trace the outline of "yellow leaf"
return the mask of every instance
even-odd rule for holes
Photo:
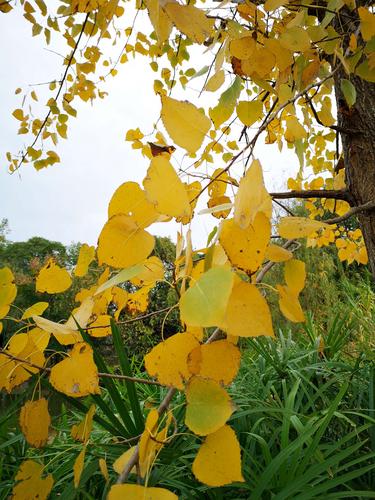
[[[345,169],[341,169],[335,176],[334,178],[333,185],[333,189],[338,190],[342,190],[346,189],[345,174]]]
[[[289,28],[281,35],[280,40],[281,45],[286,49],[290,50],[294,52],[304,52],[310,48],[310,39],[306,30],[306,29],[299,26],[296,26]]]
[[[271,226],[268,218],[262,212],[258,212],[252,225],[251,224],[245,229],[241,229],[233,219],[223,221],[219,240],[233,266],[243,270],[248,273],[253,273],[257,271],[264,259],[265,252],[269,242],[271,233]]]
[[[9,393],[15,387],[21,384],[31,378],[33,374],[38,373],[40,369],[30,365],[21,361],[14,361],[4,354],[0,354],[0,389],[5,388]],[[44,366],[45,360],[43,353],[38,349],[30,337],[26,334],[15,334],[10,340],[6,351],[20,359],[27,361],[35,365],[42,367]]]
[[[100,470],[103,476],[107,483],[109,480],[109,475],[107,466],[106,461],[104,458],[100,458],[99,461],[98,460]]]
[[[6,2],[0,4],[0,12],[6,13],[10,12],[13,8],[14,7],[10,4]],[[18,93],[17,90],[20,90],[21,92],[21,89],[17,89],[16,91],[16,95]]]
[[[144,271],[144,266],[140,264],[136,265],[126,269],[124,269],[110,279],[106,281],[98,282],[98,288],[94,290],[94,296],[97,296],[101,294],[105,291],[119,284],[132,279],[140,273]],[[76,301],[81,300],[77,298],[78,294],[76,297]]]
[[[47,262],[41,269],[36,279],[36,290],[39,292],[44,292],[52,294],[63,292],[68,289],[71,285],[72,281],[68,271],[64,268],[62,268],[56,264],[52,258],[47,261]]]
[[[256,286],[241,280],[237,279],[234,286],[228,303],[228,307],[226,313],[226,330],[229,335],[244,337],[254,337],[263,335],[273,337],[274,335],[270,310],[266,300],[259,291]]]
[[[266,0],[265,4],[264,5],[264,9],[267,11],[271,11],[275,10],[284,5],[287,5],[289,2],[289,0]]]
[[[167,14],[162,10],[159,0],[145,0],[145,4],[148,11],[149,17],[154,29],[157,36],[159,42],[162,43],[168,40],[170,34],[172,29],[172,23],[169,18]]]
[[[118,287],[114,287],[112,290],[112,297],[110,301],[111,305],[111,307],[115,307],[116,311],[114,314],[115,321],[119,319],[120,314],[125,307],[127,303],[129,295],[123,288]]]
[[[111,325],[110,327],[111,316],[106,314],[102,314],[97,317],[92,323],[90,323],[88,331],[87,331],[90,336],[99,338],[100,337],[105,337],[111,335]]]
[[[330,98],[326,97],[323,101],[321,109],[317,112],[319,120],[324,124],[322,125],[328,126],[328,127],[332,126],[335,122],[336,121],[332,114],[331,109],[332,111],[332,103]]]
[[[204,333],[203,328],[199,327],[189,327],[187,333],[194,335],[194,336],[198,341],[202,342],[204,337]]]
[[[17,293],[17,289],[14,283],[14,276],[11,270],[7,267],[0,268],[0,318],[4,317],[8,314],[11,304],[16,297]]]
[[[245,60],[251,58],[251,57],[256,49],[256,43],[255,39],[251,36],[243,37],[231,40],[229,47],[230,54],[240,60]]]
[[[184,185],[178,176],[168,159],[165,155],[158,155],[152,159],[143,183],[148,200],[155,205],[156,210],[162,214],[173,217],[185,217],[190,215],[191,211],[187,192]]]
[[[179,101],[166,96],[161,96],[162,107],[161,115],[163,123],[169,135],[176,144],[182,147],[192,154],[196,152],[200,147],[211,126],[209,118],[200,110],[192,104],[188,102]]]
[[[303,139],[307,137],[307,132],[295,116],[288,116],[285,118],[286,128],[284,136],[287,142],[292,143],[299,139]]]
[[[367,8],[363,7],[358,7],[358,13],[361,21],[360,23],[362,36],[365,41],[371,40],[371,39],[375,34],[375,15],[368,10]]]
[[[12,114],[17,120],[22,121],[24,120],[23,110],[21,109],[15,109]]]
[[[35,345],[39,351],[43,352],[46,348],[48,345],[50,338],[50,333],[47,332],[37,327],[28,331],[28,335],[31,340]]]
[[[210,36],[214,26],[214,19],[210,19],[205,15],[204,11],[191,5],[181,5],[175,2],[170,1],[162,7],[178,30],[194,41],[201,44]]]
[[[32,500],[36,499],[41,500],[47,500],[53,486],[53,478],[51,474],[47,475],[44,479],[42,476],[44,470],[44,466],[32,460],[22,462],[15,478],[18,482],[14,487],[12,492],[14,500]]]
[[[193,215],[193,211],[196,206],[198,199],[198,197],[202,189],[200,182],[196,181],[190,183],[183,183],[186,190],[189,202],[190,207],[190,211],[189,215],[180,218],[176,218],[176,222],[180,222],[185,225],[191,221]]]
[[[186,393],[187,405],[186,410],[185,423],[190,430],[199,435],[206,435],[214,432],[224,425],[231,415],[234,410],[230,397],[224,388],[217,382],[213,380],[196,377],[192,377],[189,382],[186,389]]]
[[[271,261],[272,262],[283,262],[288,260],[292,258],[293,257],[293,253],[286,249],[278,245],[272,244],[272,243],[267,247],[265,257],[266,259]]]
[[[48,302],[37,302],[25,310],[21,318],[23,321],[23,319],[27,319],[33,316],[38,316],[42,314],[48,308],[49,304]]]
[[[305,317],[303,311],[301,307],[298,299],[298,295],[288,288],[281,285],[277,285],[277,289],[279,293],[279,306],[281,311],[286,318],[293,322],[305,322]]]
[[[192,466],[193,473],[198,480],[207,485],[213,487],[223,486],[235,482],[245,482],[241,472],[241,452],[239,443],[233,430],[227,425],[225,425],[213,433],[207,436],[204,442],[199,449]]]
[[[365,246],[362,246],[359,250],[357,258],[357,260],[360,264],[367,265],[368,263],[368,255],[367,250]]]
[[[74,272],[75,276],[79,277],[83,277],[87,274],[89,265],[95,258],[95,247],[89,245],[85,243],[80,248],[78,259]]]
[[[210,92],[214,92],[218,90],[223,84],[225,80],[225,75],[224,70],[220,70],[210,77],[205,86],[205,90]]]
[[[118,484],[112,486],[109,492],[108,496],[108,500],[122,500],[126,499],[131,500],[178,500],[178,497],[173,493],[163,488],[150,487],[146,487],[141,485],[131,484]]]
[[[41,448],[47,443],[51,419],[48,410],[48,404],[46,398],[42,398],[35,401],[28,401],[22,406],[20,414],[20,426],[27,442],[32,446],[36,448]]]
[[[210,198],[207,204],[209,208],[212,215],[217,218],[226,218],[230,214],[232,206],[231,199],[226,196],[218,196],[220,197]]]
[[[257,101],[240,101],[237,106],[236,112],[238,117],[244,125],[249,126],[253,125],[253,124],[263,117],[263,102],[259,100]]]
[[[136,450],[136,446],[133,446],[127,450],[121,455],[116,460],[113,464],[113,468],[117,474],[121,474],[127,464],[133,455]],[[130,472],[135,474],[136,470],[136,466],[134,465]]]
[[[267,48],[259,46],[258,45],[252,56],[248,59],[242,61],[241,66],[242,70],[245,75],[256,77],[257,76],[261,78],[266,78],[271,72],[276,63],[276,58],[273,52]]]
[[[110,201],[108,209],[108,216],[110,219],[113,215],[122,214],[127,215],[132,217],[139,227],[146,228],[157,220],[160,215],[155,209],[154,205],[147,200],[146,194],[136,182],[125,182],[117,188]]]
[[[297,259],[293,259],[286,262],[285,267],[284,276],[285,274],[285,280],[288,287],[291,291],[297,295],[301,292],[305,285],[306,274],[305,267],[305,263]]]
[[[147,258],[154,248],[154,237],[138,226],[133,218],[122,214],[118,214],[111,217],[104,226],[99,236],[97,253],[99,264],[105,263],[116,268],[126,268],[142,262]]]
[[[76,343],[65,359],[52,367],[50,377],[50,383],[55,389],[71,397],[80,397],[92,394],[100,394],[98,371],[93,359],[93,354],[92,349],[87,343]]]
[[[325,223],[320,221],[302,217],[284,217],[280,219],[278,227],[278,232],[281,237],[288,239],[300,238],[309,236],[313,233],[321,229],[331,227]]]
[[[148,307],[149,299],[149,292],[151,288],[150,286],[144,286],[136,291],[128,295],[128,300],[126,305],[127,309],[131,314],[136,313],[141,313],[146,311]]]
[[[144,430],[140,439],[139,444],[139,457],[140,473],[141,477],[145,477],[148,473],[154,461],[157,451],[162,447],[162,443],[158,443],[155,439],[156,437],[157,425],[159,417],[158,411],[156,409],[152,409],[147,416]]]
[[[242,229],[246,229],[249,225],[254,223],[254,220],[257,214],[262,212],[269,220],[272,214],[272,200],[266,189],[264,184],[262,167],[258,160],[254,160],[239,184],[239,188],[235,197],[234,210],[234,221]]]
[[[293,53],[282,46],[279,39],[269,38],[264,40],[264,44],[267,49],[272,52],[275,57],[276,62],[276,66],[278,67],[280,71],[284,71],[291,66],[294,62]]]
[[[74,488],[78,488],[80,480],[83,470],[84,466],[84,462],[86,450],[86,446],[84,446],[74,462],[73,470],[74,478]]]
[[[188,365],[190,372],[194,375],[198,375],[204,378],[208,378],[216,381],[222,384],[226,385],[230,384],[237,374],[239,368],[241,355],[239,349],[234,345],[226,340],[219,340],[208,344],[199,346],[192,350],[188,356]]]
[[[229,176],[227,172],[221,168],[217,168],[213,173],[210,178],[210,183],[208,187],[208,193],[211,198],[217,198],[222,196],[225,194],[229,181]]]
[[[48,333],[53,334],[56,339],[60,344],[65,345],[69,345],[78,342],[82,341],[81,335],[76,329],[66,325],[54,322],[42,317],[37,316],[33,316],[34,321],[38,327]]]
[[[94,312],[94,307],[96,306],[96,302],[92,296],[87,296],[82,302],[78,308],[76,308],[72,311],[70,316],[64,325],[74,330],[78,329],[77,323],[82,328],[86,327],[91,316]]]
[[[139,471],[142,478],[146,477],[154,463],[156,457],[166,441],[168,429],[172,419],[172,413],[168,412],[164,427],[159,431],[158,426],[159,414],[157,409],[152,409],[149,413],[146,420],[145,427],[139,442]]]
[[[155,377],[161,384],[175,387],[179,389],[183,389],[185,381],[189,379],[191,375],[188,368],[187,360],[189,353],[199,345],[198,340],[190,333],[177,333],[157,345],[144,357],[145,367],[150,376]]]
[[[302,73],[301,80],[301,84],[303,89],[304,88],[313,82],[318,75],[319,74],[320,66],[320,61],[318,57],[312,60],[304,69]]]
[[[143,270],[135,277],[130,281],[136,286],[148,286],[152,285],[157,281],[164,280],[164,266],[162,261],[156,256],[152,256],[146,260],[143,264]]]
[[[92,429],[93,422],[93,418],[96,409],[95,405],[91,405],[87,413],[83,419],[79,424],[74,424],[71,429],[71,434],[72,438],[78,441],[85,443],[87,442],[90,436]]]
[[[189,326],[197,326],[206,327],[223,325],[227,303],[232,289],[234,275],[230,270],[223,267],[215,267],[202,274],[200,278],[194,283],[190,287],[182,296],[180,300],[180,310],[181,320]]]

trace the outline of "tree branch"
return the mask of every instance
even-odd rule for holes
[[[62,78],[59,82],[59,88],[56,95],[54,99],[55,103],[58,100],[73,60],[75,54],[80,42],[90,15],[88,12],[82,25],[82,27],[76,43],[68,61],[65,71]],[[50,108],[42,124],[41,125],[35,138],[31,145],[29,147],[33,148],[39,138],[51,115],[51,110]],[[12,174],[18,170],[27,158],[27,149],[26,152],[23,154],[19,164],[17,166],[11,173]]]
[[[349,210],[346,214],[333,218],[323,221],[327,224],[337,224],[346,220],[356,214],[362,212],[370,211],[375,209],[375,201],[370,201],[362,205],[355,206]]]
[[[137,316],[137,317],[122,321],[118,321],[117,324],[125,325],[126,324],[130,324],[162,313],[170,311],[176,304],[173,306],[171,306],[151,312],[141,316]],[[104,328],[108,328],[112,325],[107,325],[95,326],[91,327],[89,326],[85,328],[83,328],[83,330],[87,330]]]
[[[259,272],[256,278],[256,283],[260,283],[264,277],[276,263],[277,262],[269,261]],[[282,248],[287,249],[295,243],[297,243],[295,239],[290,239],[285,242],[282,246]]]
[[[223,173],[228,171],[239,158],[248,150],[250,150],[249,158],[259,137],[267,128],[270,124],[277,116],[281,111],[304,95],[307,91],[315,87],[319,87],[326,81],[333,77],[340,66],[339,64],[332,72],[317,82],[309,84],[303,91],[301,91],[278,107],[274,112],[269,113],[249,143],[238,153],[233,157],[227,166],[208,182],[190,202],[190,204],[194,203],[199,198],[202,193],[206,191],[211,184],[217,180]]]
[[[139,457],[139,442],[134,452],[121,473],[120,473],[116,482],[118,484],[124,483],[127,479],[130,472],[134,466],[138,463]],[[173,397],[178,390],[172,387],[170,387],[164,398],[158,407],[158,411],[159,417],[163,415],[168,408],[171,401]],[[220,328],[216,328],[212,335],[208,338],[205,344],[209,344],[215,340],[220,332]]]
[[[285,192],[272,192],[268,194],[274,199],[290,199],[297,198],[302,199],[319,198],[343,200],[349,203],[351,202],[351,196],[349,190],[323,190],[320,189],[316,190],[297,190]]]
[[[108,378],[120,380],[127,380],[135,383],[139,383],[148,385],[152,385],[163,386],[159,382],[151,380],[134,377],[123,375],[119,375],[115,374],[98,372],[99,378]],[[38,365],[27,360],[13,355],[5,350],[1,350],[0,353],[5,355],[10,359],[21,363],[45,372],[50,373],[52,368],[47,367]]]

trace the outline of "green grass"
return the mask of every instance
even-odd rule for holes
[[[346,281],[340,283],[341,296],[346,298],[329,318],[308,314],[308,320],[303,328],[279,331],[276,340],[265,338],[241,341],[242,363],[239,374],[229,390],[237,408],[229,422],[235,431],[241,444],[245,482],[218,488],[209,488],[197,482],[191,471],[191,464],[202,441],[184,426],[185,399],[183,394],[176,394],[172,406],[179,431],[162,450],[148,479],[148,485],[163,486],[173,491],[182,499],[200,499],[303,500],[314,499],[375,498],[375,374],[373,348],[374,296],[367,283],[354,287]],[[137,385],[114,380],[106,383],[100,396],[74,401],[56,392],[48,401],[53,410],[52,439],[43,450],[34,450],[26,444],[18,426],[19,405],[29,397],[30,387],[16,395],[6,396],[0,419],[0,498],[5,500],[11,493],[15,475],[21,462],[28,458],[34,458],[45,464],[45,471],[53,474],[55,483],[51,498],[66,499],[104,499],[117,476],[111,465],[131,444],[125,441],[134,438],[142,431],[144,419],[150,406],[156,407],[164,397],[166,390],[155,386]],[[73,464],[83,446],[70,437],[71,425],[78,423],[93,401],[97,407],[93,431],[87,449],[84,469],[78,489],[73,487]],[[117,329],[113,324],[113,339],[118,361],[117,366],[109,367],[96,351],[96,359],[101,371],[116,372],[139,377],[145,376],[141,366],[137,366],[126,354]],[[99,469],[98,460],[105,458],[111,480],[107,483]],[[324,350],[320,353],[321,337],[324,341]],[[129,480],[136,482],[136,476],[130,475]]]

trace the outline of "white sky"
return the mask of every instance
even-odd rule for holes
[[[3,161],[0,171],[0,218],[8,218],[11,231],[9,238],[14,241],[25,240],[33,236],[40,236],[67,244],[78,241],[95,244],[101,229],[107,218],[107,205],[115,189],[122,183],[128,180],[142,181],[148,166],[148,160],[132,149],[130,144],[124,140],[127,129],[139,127],[144,131],[150,131],[160,112],[160,100],[152,91],[154,75],[145,57],[118,67],[120,74],[109,80],[105,89],[110,94],[103,100],[96,100],[93,105],[84,103],[75,106],[78,110],[78,117],[69,120],[68,140],[61,140],[56,149],[62,162],[37,172],[31,165],[24,165],[20,171],[12,175],[7,174],[6,151],[16,152],[24,146],[26,136],[17,136],[18,123],[11,115],[12,111],[20,105],[20,97],[13,93],[17,87],[26,88],[30,84],[58,79],[61,74],[61,57],[44,49],[43,36],[31,38],[31,25],[24,20],[16,7],[10,14],[0,15],[0,45],[2,49],[0,72],[0,112],[1,120],[0,157]],[[262,163],[268,188],[275,190],[284,190],[287,177],[296,173],[299,163],[291,151],[278,152],[277,147],[259,145],[256,153]],[[194,246],[204,246],[207,236],[218,220],[205,216],[196,216],[192,231]],[[171,223],[153,225],[149,230],[154,234],[170,236],[174,241],[178,225]],[[198,100],[196,94],[192,93],[192,101],[199,106],[207,104],[208,100]],[[184,99],[191,98],[178,91],[172,95]],[[204,65],[204,61],[198,61],[197,71]],[[198,87],[203,84],[202,80],[193,82]]]

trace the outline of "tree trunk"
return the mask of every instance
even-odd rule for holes
[[[334,75],[336,100],[338,113],[338,125],[348,131],[341,133],[346,178],[346,182],[352,198],[352,205],[356,206],[375,200],[375,84],[363,80],[356,76],[346,74],[341,64]],[[367,249],[370,269],[375,281],[375,210],[360,213],[358,217]],[[340,83],[343,78],[350,79],[356,89],[357,97],[353,108],[348,107],[341,90]],[[349,39],[351,32],[355,32],[359,24],[359,20],[356,11],[350,12],[344,7],[347,13],[353,17],[350,29],[346,23],[345,36],[346,43]],[[342,33],[337,23],[335,30]]]

